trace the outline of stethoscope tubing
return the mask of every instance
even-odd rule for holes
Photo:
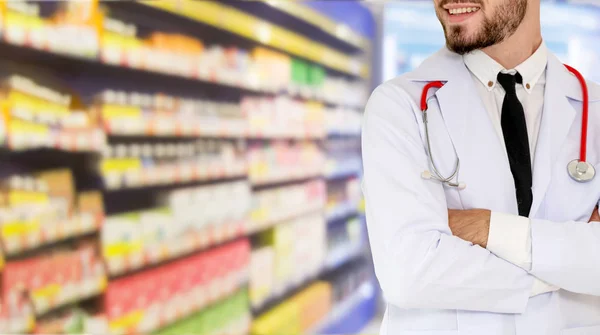
[[[423,89],[420,101],[420,108],[421,108],[425,132],[427,151],[433,172],[433,177],[440,182],[454,186],[459,185],[451,182],[458,174],[460,167],[460,161],[455,148],[454,148],[456,160],[454,170],[450,177],[443,177],[440,173],[435,163],[432,153],[429,135],[427,111],[428,110],[427,95],[431,88],[442,88],[445,84],[440,81],[433,81],[426,84]],[[593,167],[586,162],[587,156],[587,136],[588,126],[589,104],[589,94],[587,84],[584,78],[579,71],[568,65],[564,64],[567,70],[573,74],[578,80],[580,84],[582,92],[582,114],[581,135],[580,146],[579,161],[573,161],[574,164],[581,163],[589,167],[593,171]],[[587,180],[593,178],[593,173],[590,178],[588,174]]]

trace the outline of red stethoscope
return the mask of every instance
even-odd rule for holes
[[[595,169],[593,165],[586,161],[587,143],[588,117],[589,100],[587,85],[582,75],[575,69],[568,65],[564,65],[572,74],[576,76],[580,83],[583,96],[583,104],[581,133],[580,152],[579,159],[575,159],[567,164],[567,170],[571,178],[578,182],[590,182],[595,176]],[[448,177],[442,176],[438,170],[432,155],[429,135],[427,115],[427,97],[428,91],[432,88],[441,88],[445,84],[440,81],[433,81],[425,85],[422,92],[420,103],[425,131],[427,152],[429,159],[431,171],[424,171],[421,176],[425,179],[434,179],[446,185],[460,189],[465,189],[466,183],[452,181],[457,177],[460,167],[460,161],[455,151],[456,158],[454,172]]]

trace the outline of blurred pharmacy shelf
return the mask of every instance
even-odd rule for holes
[[[46,245],[67,239],[89,234],[100,230],[105,217],[99,214],[84,213],[65,220],[52,221],[42,224],[35,222],[28,225],[24,225],[20,222],[9,220],[17,214],[7,213],[3,216],[2,231],[2,243],[4,251],[7,256],[14,255]]]
[[[322,64],[334,69],[365,78],[369,77],[369,67],[358,60],[331,49],[321,44],[314,42],[303,36],[258,18],[217,2],[199,2],[191,0],[183,0],[176,2],[164,0],[149,2],[143,2],[142,4],[157,8],[197,21],[214,26],[261,43]]]
[[[377,286],[374,281],[368,281],[360,285],[353,294],[346,298],[340,303],[335,305],[324,320],[305,334],[321,335],[332,334],[355,334],[360,333],[371,320],[376,312],[377,304]]]
[[[351,28],[344,24],[335,21],[315,10],[311,8],[292,1],[278,0],[259,0],[269,6],[302,20],[345,42],[367,51],[371,46],[371,41],[359,34],[354,32]]]
[[[34,64],[46,64],[56,68],[64,69],[68,73],[82,70],[103,75],[133,75],[140,78],[153,80],[160,79],[180,84],[201,85],[217,85],[221,88],[232,89],[252,94],[261,93],[267,95],[279,95],[288,96],[295,99],[307,99],[319,101],[327,104],[359,110],[363,108],[363,103],[354,102],[349,103],[342,101],[344,96],[323,96],[321,92],[311,89],[310,93],[300,94],[291,85],[284,88],[273,89],[261,83],[252,77],[246,78],[237,82],[232,82],[209,75],[201,75],[201,72],[189,70],[174,71],[166,66],[157,68],[135,66],[125,63],[113,63],[94,58],[82,57],[75,54],[64,54],[41,49],[29,43],[17,45],[3,41],[0,45],[0,51],[7,54],[10,59],[17,59]],[[211,71],[223,70],[215,68]],[[197,66],[202,66],[200,62]],[[357,97],[352,97],[353,101]]]
[[[364,221],[359,215],[361,197],[358,185],[361,171],[359,140],[363,106],[368,95],[370,41],[352,29],[348,22],[337,22],[301,3],[287,2],[228,3],[224,1],[160,0],[149,2],[0,2],[0,108],[0,152],[8,164],[0,166],[0,333],[178,334],[189,331],[203,335],[250,333],[254,335],[338,330],[357,309],[368,314],[366,287],[372,271],[366,261]],[[275,12],[295,21],[272,17]]]

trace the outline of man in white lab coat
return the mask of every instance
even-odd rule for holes
[[[363,133],[364,189],[367,212],[367,222],[377,276],[388,304],[381,332],[390,335],[452,335],[456,334],[509,335],[600,335],[600,221],[597,208],[600,197],[600,176],[584,183],[573,180],[567,172],[567,164],[580,156],[583,97],[581,84],[545,46],[540,31],[540,0],[434,0],[437,14],[444,28],[447,45],[414,71],[380,85],[373,93],[366,107]],[[462,189],[421,177],[423,172],[432,169],[427,150],[425,129],[419,102],[424,86],[431,81],[440,81],[445,85],[428,93],[428,123],[432,157],[442,177],[452,175],[457,156],[460,160],[460,169],[454,183],[463,182],[467,187]],[[587,141],[587,162],[600,168],[600,87],[589,81],[589,121]]]

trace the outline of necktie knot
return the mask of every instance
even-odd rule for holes
[[[515,87],[516,83],[521,84],[523,83],[522,77],[518,72],[514,75],[500,72],[501,73],[498,73],[497,79],[501,86],[503,87],[507,94],[510,93],[516,93],[516,91]]]

